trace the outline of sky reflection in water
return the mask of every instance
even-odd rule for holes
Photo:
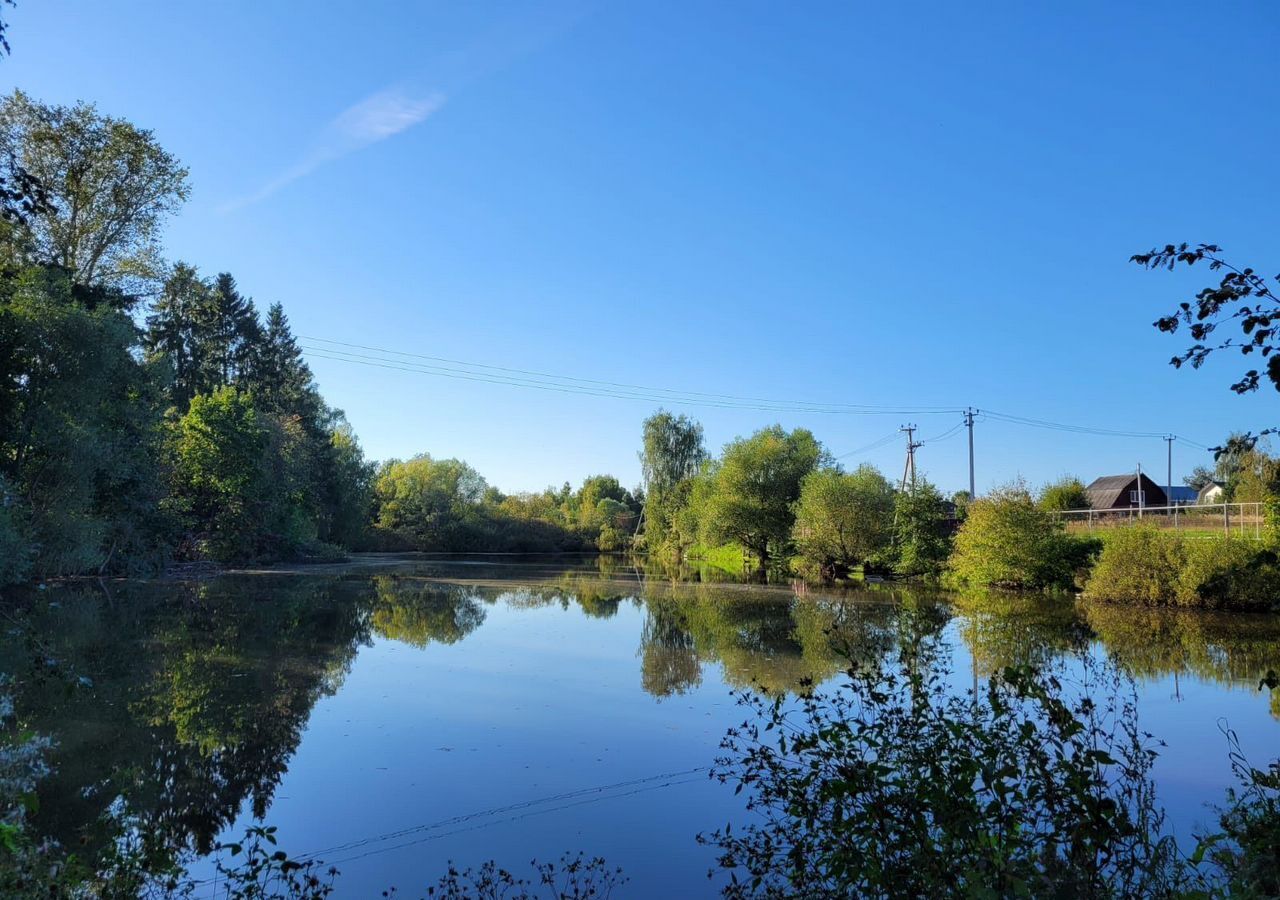
[[[16,678],[18,710],[31,727],[58,739],[53,775],[42,785],[38,827],[92,851],[107,838],[97,819],[117,798],[156,835],[158,854],[201,851],[264,816],[292,854],[315,853],[342,869],[339,896],[371,896],[392,885],[413,897],[454,861],[467,866],[491,857],[510,867],[580,849],[623,866],[631,879],[623,895],[715,893],[705,875],[714,858],[693,836],[741,816],[742,800],[704,775],[727,728],[742,719],[730,690],[756,683],[777,692],[837,675],[843,664],[827,633],[847,634],[861,653],[876,658],[902,639],[905,618],[938,632],[951,647],[958,686],[1013,662],[1043,662],[1085,643],[1125,664],[1138,677],[1142,726],[1168,742],[1155,772],[1175,830],[1186,836],[1231,780],[1219,721],[1230,722],[1256,764],[1280,747],[1280,699],[1256,688],[1267,669],[1280,670],[1280,622],[1266,617],[1145,611],[1010,597],[957,597],[901,589],[831,592],[710,582],[676,583],[602,560],[577,565],[414,562],[347,572],[229,576],[197,584],[120,583],[62,588],[19,598],[0,662]]]

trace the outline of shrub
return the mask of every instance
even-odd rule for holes
[[[1280,605],[1280,559],[1275,551],[1260,542],[1223,536],[1185,537],[1144,524],[1114,530],[1105,543],[1104,549],[1085,586],[1085,593],[1092,599],[1157,606],[1174,605],[1220,609],[1268,608]]]
[[[718,848],[720,865],[732,874],[726,897],[1152,897],[1172,895],[1195,880],[1163,827],[1163,814],[1154,804],[1150,770],[1155,753],[1136,723],[1134,701],[1118,690],[1124,683],[1114,671],[1105,670],[1100,695],[1067,699],[1055,674],[1030,668],[1007,668],[978,695],[958,696],[927,648],[912,648],[887,665],[851,668],[841,689],[810,694],[795,709],[785,701],[743,696],[752,718],[728,735],[713,775],[746,791],[756,816],[744,827],[727,828],[699,839]]]
[[[1056,481],[1047,484],[1041,489],[1037,503],[1040,507],[1047,510],[1065,510],[1088,509],[1090,505],[1086,488],[1081,480],[1073,476],[1064,476]]]
[[[1185,543],[1180,535],[1162,531],[1150,525],[1138,525],[1117,529],[1111,533],[1094,568],[1085,585],[1085,594],[1094,599],[1152,605],[1163,605],[1177,602],[1179,595],[1179,577],[1186,560]]]
[[[1034,588],[1071,586],[1079,553],[1049,513],[1037,506],[1023,483],[1017,482],[994,491],[971,504],[967,517],[956,536],[950,566],[956,578],[968,584]]]
[[[1178,602],[1183,605],[1217,608],[1266,608],[1280,605],[1280,562],[1275,551],[1256,542],[1237,538],[1215,537],[1211,539],[1187,541],[1185,559],[1178,583]]]

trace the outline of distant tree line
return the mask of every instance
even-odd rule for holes
[[[464,462],[423,457],[370,464],[343,413],[325,404],[279,302],[260,309],[227,271],[207,277],[193,265],[161,258],[162,224],[189,196],[188,171],[145,130],[86,105],[47,106],[17,91],[0,101],[0,159],[3,163],[0,227],[0,585],[33,577],[154,571],[173,561],[210,560],[227,563],[306,557],[332,559],[348,549],[495,550],[618,550],[631,543],[643,501],[609,475],[589,478],[579,487],[508,496],[491,487]]]
[[[822,577],[844,576],[859,567],[907,575],[937,575],[949,553],[957,502],[945,500],[937,488],[922,477],[899,491],[873,466],[865,465],[847,473],[806,428],[787,431],[777,424],[726,444],[718,458],[706,453],[701,426],[686,416],[660,411],[644,421],[641,457],[647,490],[642,545],[650,554],[679,559],[727,544],[736,546],[758,571],[791,567]]]

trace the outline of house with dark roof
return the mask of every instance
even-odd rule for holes
[[[1135,509],[1141,507],[1159,507],[1168,505],[1166,491],[1145,474],[1140,477],[1133,473],[1125,475],[1103,476],[1094,480],[1085,490],[1092,509]]]

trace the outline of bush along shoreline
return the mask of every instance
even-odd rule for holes
[[[1280,549],[1271,526],[1261,538],[1175,532],[1144,522],[1084,535],[1070,534],[1034,499],[1022,483],[1014,483],[973,502],[955,540],[955,548],[948,562],[948,581],[958,587],[980,586],[1029,590],[1072,590],[1089,600],[1140,605],[1250,611],[1280,609]]]
[[[1195,607],[1213,609],[1263,610],[1280,609],[1280,556],[1270,541],[1226,536],[1184,536],[1144,524],[1118,529],[1104,543],[1103,549],[1083,589],[1087,599],[1159,606]]]

